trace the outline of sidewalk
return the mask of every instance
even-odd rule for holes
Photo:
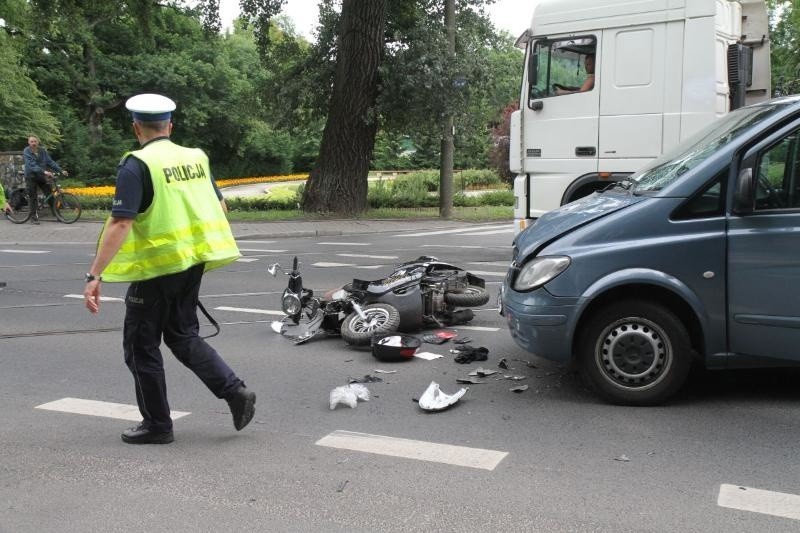
[[[473,223],[435,219],[411,220],[366,220],[345,219],[339,220],[256,222],[231,222],[235,238],[243,240],[269,239],[279,237],[315,237],[381,233],[400,231],[415,231],[462,228],[472,226],[499,225],[503,222]],[[7,246],[18,244],[53,243],[96,243],[103,223],[96,221],[79,221],[71,225],[62,224],[49,217],[42,220],[39,226],[29,223],[18,225],[0,218],[0,245]],[[509,219],[508,224],[513,224]]]

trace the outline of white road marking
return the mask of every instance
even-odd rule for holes
[[[487,248],[483,246],[471,245],[435,245],[427,244],[425,245],[421,245],[421,247],[447,248],[456,248],[477,249]]]
[[[248,263],[258,261],[260,260],[258,258],[250,257],[243,257],[238,259],[237,258],[236,262],[241,262]]]
[[[459,329],[476,331],[480,331],[495,332],[500,330],[500,328],[485,327],[473,326],[456,326],[455,329]]]
[[[285,315],[284,311],[269,310],[248,308],[228,307],[226,306],[214,307],[215,310],[228,311],[250,313],[258,314],[277,315]]]
[[[473,265],[484,266],[496,266],[508,268],[510,264],[510,261],[497,261],[495,262],[468,262],[467,264]]]
[[[800,520],[800,496],[796,495],[727,484],[721,484],[718,499],[718,505],[723,507]]]
[[[384,256],[376,255],[354,254],[340,254],[335,255],[342,257],[364,258],[379,259],[398,259],[398,256]]]
[[[470,273],[481,276],[496,276],[505,277],[507,274],[507,272],[501,272],[481,271],[469,270]]]
[[[319,242],[316,244],[320,245],[324,245],[347,246],[370,246],[373,244],[369,243],[363,243],[341,242]]]
[[[101,296],[100,299],[101,302],[124,302],[123,298],[110,297],[106,296]],[[84,296],[80,294],[68,294],[63,297],[67,298],[80,299],[84,299]]]
[[[51,251],[29,250],[4,249],[0,249],[0,252],[8,253],[25,254],[44,254],[51,253]]]
[[[87,415],[134,421],[141,421],[142,417],[137,406],[107,402],[74,398],[63,398],[63,399],[36,406],[37,409]],[[171,411],[170,414],[173,420],[187,416],[191,412],[175,411]]]
[[[234,293],[214,294],[202,295],[202,298],[217,298],[224,297],[247,296],[261,296],[266,295],[281,294],[281,292],[271,291],[273,292],[261,292],[239,293]]]
[[[317,262],[319,263],[314,263],[310,266],[317,267],[325,268],[338,267],[353,267],[357,265],[351,264],[342,263],[328,262]]]
[[[321,439],[314,444],[321,446],[426,461],[489,470],[494,470],[499,463],[507,456],[508,452],[443,444],[346,431],[337,430]]]
[[[268,253],[284,253],[288,251],[286,250],[268,249],[255,249],[243,248],[239,248],[240,253],[241,252],[245,252]]]
[[[317,262],[319,263],[314,263],[310,266],[322,268],[329,268],[348,267],[362,269],[376,269],[381,268],[385,265],[360,265],[343,263],[327,262]]]
[[[501,230],[484,231],[472,233],[466,233],[460,234],[466,236],[478,236],[491,235],[505,233],[513,233],[515,228],[511,227],[513,228],[499,229]]]
[[[238,240],[236,241],[245,244],[271,244],[276,242],[278,241],[270,240],[252,240],[246,239],[248,240]]]
[[[450,234],[459,234],[473,231],[494,230],[498,229],[498,225],[491,225],[493,226],[473,227],[469,227],[445,230],[431,231],[393,235],[396,237],[413,237],[428,236]],[[513,226],[510,230],[513,231]]]

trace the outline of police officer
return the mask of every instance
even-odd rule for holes
[[[173,101],[161,95],[141,94],[128,99],[125,106],[133,113],[133,130],[142,148],[124,155],[119,165],[112,212],[103,229],[95,258],[86,276],[85,305],[92,314],[99,311],[101,281],[132,282],[127,292],[123,336],[125,362],[133,375],[137,402],[143,421],[137,426],[122,432],[122,441],[133,444],[162,444],[174,441],[160,345],[162,337],[175,356],[198,376],[214,395],[228,402],[236,431],[244,428],[254,416],[256,397],[213,348],[200,337],[197,315],[198,296],[203,272],[233,262],[240,255],[225,215],[225,202],[213,184],[208,159],[202,150],[183,147],[171,142]]]

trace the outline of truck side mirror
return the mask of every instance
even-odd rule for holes
[[[751,213],[753,209],[755,188],[754,183],[753,170],[750,166],[741,170],[738,176],[734,196],[734,201],[733,212],[739,215],[745,215]]]

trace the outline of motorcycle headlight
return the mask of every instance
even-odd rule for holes
[[[284,293],[282,300],[282,310],[288,315],[296,315],[300,313],[302,307],[301,302],[299,298],[296,294],[292,293]]]
[[[545,257],[538,257],[526,263],[521,269],[515,279],[513,285],[514,289],[521,292],[533,290],[541,286],[550,281],[567,269],[571,261],[569,257],[563,256],[547,256]]]

